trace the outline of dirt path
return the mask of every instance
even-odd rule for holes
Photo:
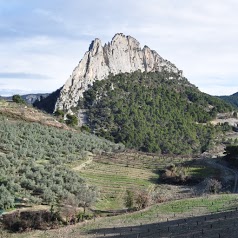
[[[92,163],[93,159],[94,158],[90,156],[90,157],[87,158],[87,160],[78,166],[74,168],[73,169],[73,170],[78,171],[82,170],[84,168],[91,163]]]

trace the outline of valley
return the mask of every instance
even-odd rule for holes
[[[111,41],[103,46],[100,40],[96,38],[90,45],[88,50],[63,86],[50,94],[23,95],[13,95],[12,100],[6,101],[0,97],[0,238],[93,237],[222,237],[226,234],[233,238],[237,237],[238,201],[238,126],[236,97],[222,99],[202,92],[185,78],[182,71],[147,46],[141,48],[139,42],[132,37],[118,32]],[[27,99],[34,105],[26,104]]]
[[[119,236],[128,237],[140,234],[144,237],[151,237],[158,232],[166,237],[174,235],[183,237],[184,227],[190,227],[192,234],[200,234],[201,230],[208,234],[208,223],[215,227],[228,211],[234,211],[238,205],[237,195],[237,172],[224,163],[221,159],[217,158],[224,148],[221,137],[217,148],[213,148],[214,154],[208,153],[198,157],[171,155],[162,155],[140,152],[135,150],[113,151],[101,151],[95,148],[95,144],[86,154],[71,148],[71,155],[66,156],[73,159],[62,160],[64,166],[86,182],[90,186],[96,186],[100,195],[97,200],[91,207],[86,209],[86,214],[95,217],[91,220],[85,221],[78,224],[60,228],[50,231],[35,231],[12,234],[0,229],[0,237],[30,237],[78,237],[79,233],[81,237],[115,237]],[[53,132],[54,130],[69,131],[68,133],[76,136],[77,130],[64,125],[58,126],[57,122],[51,125],[47,122],[58,120],[49,115],[38,112],[31,108],[1,101],[1,113],[3,117],[2,122],[11,124],[26,123],[27,128],[32,127],[33,123],[40,123],[43,127],[47,126]],[[144,192],[151,195],[149,204],[140,211],[127,212],[125,205],[126,191],[132,191],[135,195],[139,192]],[[207,178],[214,178],[222,182],[222,190],[225,194],[209,195],[203,182]],[[164,171],[172,166],[186,178],[193,178],[184,182],[162,179]],[[22,211],[42,209],[34,204],[35,199],[30,203],[26,201],[22,208],[18,206],[18,211]],[[52,163],[50,158],[37,160],[31,153],[26,156],[34,159],[41,166],[48,163]],[[222,137],[235,141],[238,132],[227,131]],[[53,154],[51,150],[51,156],[58,160],[64,158],[63,154]],[[1,156],[5,156],[8,149],[1,143]],[[30,142],[21,137],[22,152],[24,152],[24,144]],[[212,224],[209,220],[212,212],[218,219],[212,218]],[[207,215],[207,222],[201,222]],[[50,206],[46,206],[43,209],[50,210]],[[159,228],[153,224],[157,220]],[[202,226],[195,228],[197,222]],[[57,131],[52,134],[57,138]],[[30,115],[35,116],[33,121]],[[224,227],[229,225],[223,222]],[[19,189],[18,196],[22,193]],[[176,229],[177,223],[181,224]],[[41,151],[43,157],[45,152]],[[187,222],[183,223],[185,217]],[[218,228],[217,234],[220,232]]]

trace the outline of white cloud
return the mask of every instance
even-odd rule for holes
[[[63,18],[57,15],[50,11],[43,9],[37,8],[33,10],[33,13],[38,14],[40,16],[48,18],[49,20],[60,24],[64,22]]]
[[[99,1],[93,0],[83,1],[71,0],[67,1],[59,0],[45,1],[47,0],[37,1],[22,0],[20,5],[17,1],[12,1],[12,5],[8,2],[0,2],[0,29],[0,72],[22,72],[30,74],[36,74],[47,75],[50,79],[46,81],[24,81],[20,80],[12,82],[5,78],[5,88],[24,88],[30,90],[43,90],[52,91],[62,86],[87,49],[91,41],[96,37],[100,38],[104,43],[110,41],[114,34],[118,32],[133,36],[140,41],[142,45],[146,45],[155,50],[163,57],[171,61],[184,71],[184,75],[194,84],[204,91],[213,94],[233,93],[238,91],[238,68],[238,49],[237,45],[238,39],[238,2],[234,0],[223,1],[219,0],[200,1],[192,0],[147,0],[123,0],[119,1],[103,0]],[[0,88],[3,88],[2,79],[0,79]],[[10,84],[14,82],[14,87]],[[3,12],[7,12],[4,16]]]

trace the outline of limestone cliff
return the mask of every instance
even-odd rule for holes
[[[83,92],[87,90],[89,85],[92,85],[94,81],[105,79],[110,73],[115,74],[129,72],[133,72],[138,70],[150,72],[151,71],[161,71],[164,69],[181,74],[183,73],[170,62],[164,59],[156,52],[145,46],[141,50],[140,44],[137,40],[130,36],[126,36],[122,34],[116,34],[113,38],[111,42],[102,46],[101,40],[96,39],[90,44],[89,49],[85,54],[83,58],[74,70],[72,74],[63,87],[60,93],[60,96],[56,103],[55,109],[61,109],[68,110],[72,107],[77,106],[80,97],[83,97]]]

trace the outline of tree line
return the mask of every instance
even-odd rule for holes
[[[87,133],[81,133],[59,129],[42,125],[35,123],[30,123],[18,121],[13,121],[1,115],[0,133],[0,209],[8,209],[15,206],[16,203],[26,200],[28,203],[39,204],[44,203],[49,204],[58,202],[72,197],[78,205],[85,206],[89,194],[93,200],[97,193],[95,188],[87,185],[85,181],[80,177],[80,173],[72,171],[69,166],[71,162],[78,161],[86,158],[89,152],[96,154],[103,152],[109,152],[123,150],[124,146],[121,144],[116,144]]]

